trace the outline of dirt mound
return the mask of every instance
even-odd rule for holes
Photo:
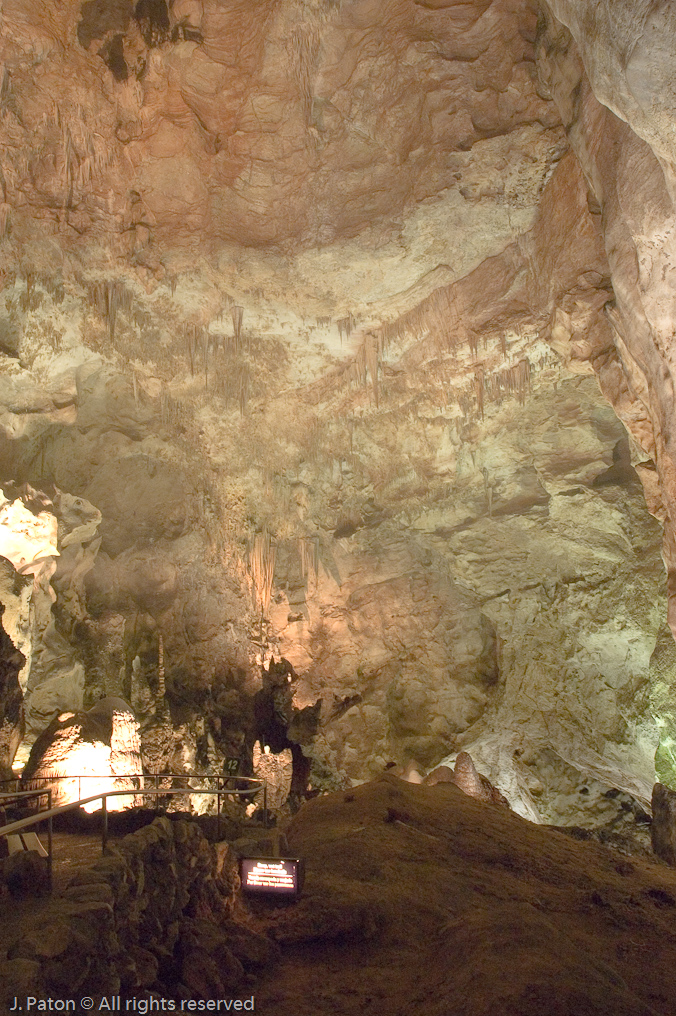
[[[372,783],[307,802],[287,830],[291,851],[307,858],[306,888],[298,905],[262,914],[262,924],[283,948],[284,958],[256,989],[256,1004],[281,1016],[423,1013],[427,1016],[665,1016],[676,1013],[676,872],[661,863],[623,856],[595,842],[578,842],[559,832],[532,824],[506,809],[469,798],[452,784],[414,785],[387,774]]]

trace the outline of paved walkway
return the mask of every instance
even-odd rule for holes
[[[39,921],[50,905],[52,896],[61,894],[76,871],[90,865],[101,856],[102,851],[100,835],[89,835],[54,832],[53,837],[53,894],[42,897],[30,897],[16,898],[11,896],[6,889],[0,889],[0,959],[5,957],[8,946],[19,937],[21,929]],[[41,837],[46,846],[46,835]]]

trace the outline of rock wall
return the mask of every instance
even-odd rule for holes
[[[551,16],[539,36],[538,65],[545,91],[555,99],[574,149],[594,197],[596,211],[600,217],[614,297],[605,310],[614,337],[611,349],[591,357],[604,391],[638,443],[636,455],[650,508],[665,524],[665,559],[671,575],[674,555],[674,466],[671,445],[674,414],[671,357],[674,311],[673,181],[674,167],[673,132],[669,125],[673,110],[673,88],[657,86],[665,68],[664,36],[657,26],[674,18],[668,5],[628,7],[622,4],[620,16],[610,18],[606,5],[588,16],[597,28],[587,35],[584,20],[564,2],[552,4],[552,9],[571,25],[572,32]],[[649,111],[642,99],[648,92],[652,96]]]
[[[105,857],[73,877],[63,895],[55,899],[40,927],[24,933],[8,950],[8,959],[0,971],[2,989],[7,1003],[18,993],[75,998],[87,996],[99,998],[119,994],[139,997],[148,989],[177,999],[226,997],[246,985],[246,972],[272,961],[276,953],[275,945],[235,920],[234,905],[239,883],[236,859],[228,843],[210,844],[194,822],[160,818],[108,848]]]
[[[429,767],[466,746],[531,818],[549,793],[540,777],[568,782],[567,764],[648,801],[656,746],[666,783],[676,728],[671,702],[674,660],[664,629],[664,581],[655,516],[665,527],[663,552],[674,587],[671,345],[673,336],[671,86],[647,110],[644,100],[669,67],[657,25],[671,23],[665,5],[601,5],[582,13],[564,0],[420,4],[409,0],[258,4],[197,2],[104,8],[69,0],[57,10],[9,4],[3,36],[0,345],[0,478],[61,490],[59,562],[38,625],[24,707],[32,738],[60,711],[87,708],[104,695],[125,698],[138,713],[147,769],[218,768],[232,756],[251,769],[263,665],[282,656],[293,666],[292,701],[281,706],[273,752],[294,751],[295,772],[311,758],[313,786],[343,786],[411,753]]]

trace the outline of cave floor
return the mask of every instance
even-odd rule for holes
[[[449,1016],[676,1016],[676,871],[661,862],[621,854],[597,842],[579,842],[562,833],[529,823],[507,809],[473,800],[448,783],[430,787],[407,784],[388,774],[371,783],[309,802],[294,818],[287,833],[292,854],[306,857],[307,877],[300,902],[285,909],[253,908],[255,921],[282,945],[284,958],[255,984],[256,1010],[281,1016],[351,1016],[355,1013]]]
[[[102,851],[100,834],[92,834],[53,832],[53,884],[51,893],[43,896],[34,896],[12,897],[5,889],[5,894],[0,896],[0,956],[4,957],[8,947],[20,936],[20,932],[36,925],[51,906],[53,899],[62,893],[77,870],[90,865],[101,856]],[[40,834],[42,842],[46,845],[46,835]]]
[[[298,903],[274,909],[262,902],[239,904],[240,917],[277,940],[283,957],[234,995],[255,995],[255,1010],[280,1016],[339,1016],[423,1013],[427,1016],[653,1016],[676,1016],[676,871],[661,862],[623,854],[594,841],[579,842],[561,832],[527,822],[508,809],[471,799],[449,783],[430,787],[408,784],[388,774],[368,784],[307,802],[286,829],[291,854],[306,858],[306,883]],[[94,863],[102,849],[98,834],[54,833],[54,895],[61,893],[76,870]],[[53,897],[15,899],[0,896],[0,957],[22,929],[40,923]]]

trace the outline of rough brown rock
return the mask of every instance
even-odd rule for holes
[[[478,772],[470,755],[466,752],[460,752],[456,758],[454,770],[445,765],[438,767],[428,774],[422,782],[427,786],[431,786],[441,783],[452,783],[469,796],[488,803],[508,805],[508,802],[498,789],[493,786],[487,778]]]
[[[20,850],[0,860],[0,877],[12,896],[20,897],[28,895],[42,896],[49,892],[49,876],[47,860],[36,851],[30,850]]]
[[[654,853],[663,860],[672,866],[676,866],[676,793],[660,783],[656,783],[653,789],[652,800],[652,811],[651,840]]]

